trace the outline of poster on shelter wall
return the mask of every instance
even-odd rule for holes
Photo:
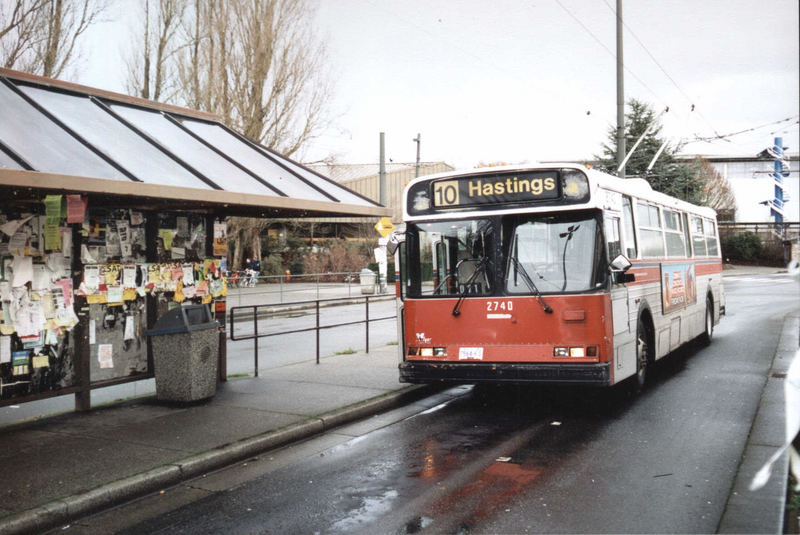
[[[697,302],[696,280],[694,264],[673,264],[669,265],[661,264],[662,300],[662,309],[665,314],[671,311],[676,310]]]
[[[213,227],[213,256],[218,257],[227,255],[227,229],[226,222],[222,221],[215,221]]]

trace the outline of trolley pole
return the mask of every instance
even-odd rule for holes
[[[617,110],[617,160],[618,170],[617,175],[622,178],[625,178],[625,171],[624,160],[626,153],[625,128],[625,109],[624,86],[623,38],[622,11],[622,0],[616,0],[616,15],[617,19],[616,24],[616,82]]]

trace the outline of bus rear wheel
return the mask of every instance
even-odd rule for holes
[[[636,374],[633,381],[633,386],[636,392],[640,391],[644,388],[647,378],[647,373],[652,361],[651,355],[652,351],[650,334],[646,322],[640,319],[637,328],[636,355]]]
[[[709,296],[706,301],[706,308],[704,322],[704,330],[700,337],[700,341],[702,345],[707,346],[711,343],[713,335],[714,323],[713,310],[713,300]]]

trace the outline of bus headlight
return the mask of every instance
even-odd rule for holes
[[[409,347],[410,354],[425,357],[442,357],[446,356],[446,347]]]
[[[561,175],[563,194],[566,199],[581,202],[586,202],[589,198],[589,189],[588,180],[585,174],[579,170],[569,169],[562,169]]]
[[[578,347],[557,346],[553,348],[553,357],[570,357],[574,358],[593,357],[597,357],[598,353],[598,346]]]

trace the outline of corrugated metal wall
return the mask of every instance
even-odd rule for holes
[[[387,207],[392,209],[391,221],[395,224],[402,222],[402,193],[406,184],[415,178],[415,169],[412,163],[409,167],[386,173]],[[376,174],[342,182],[342,185],[379,203],[380,192],[379,176]],[[420,164],[420,176],[433,174],[454,170],[452,166],[443,162],[428,162]],[[376,218],[315,218],[306,221],[313,222],[340,222],[344,221],[362,223],[374,222]]]

